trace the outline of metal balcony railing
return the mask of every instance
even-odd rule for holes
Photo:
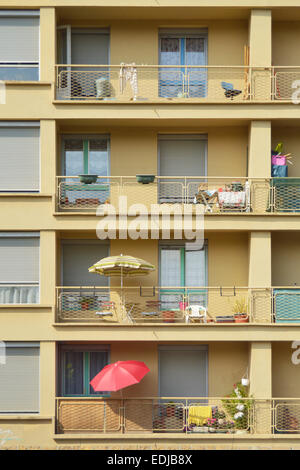
[[[90,184],[82,183],[79,176],[57,176],[56,210],[66,212],[76,212],[95,211],[99,205],[108,203],[112,204],[118,213],[120,196],[126,196],[127,208],[139,202],[149,214],[152,204],[168,205],[173,208],[175,204],[203,204],[205,214],[231,214],[235,213],[256,214],[268,213],[285,214],[300,214],[300,178],[295,177],[277,178],[216,177],[198,176],[153,176],[155,181],[145,184],[137,181],[136,176],[99,176],[95,182]]]
[[[74,212],[95,211],[99,205],[109,203],[113,205],[118,213],[119,207],[119,196],[126,196],[127,208],[138,202],[144,205],[147,212],[151,211],[151,205],[158,204],[172,207],[176,204],[203,204],[205,214],[252,213],[259,213],[272,212],[274,208],[274,191],[278,191],[278,186],[272,185],[270,179],[237,177],[173,176],[153,176],[155,181],[145,184],[137,181],[137,176],[99,176],[94,183],[86,184],[81,182],[81,177],[57,176],[57,183],[56,206],[58,211]],[[276,207],[279,208],[286,204],[285,200],[288,196],[284,189],[284,185],[282,182],[280,197],[276,195]]]
[[[65,323],[70,322],[83,322],[121,324],[163,324],[167,326],[174,324],[220,325],[263,324],[300,324],[300,287],[276,287],[270,288],[228,287],[141,287],[109,287],[57,287],[56,321]]]
[[[267,435],[300,434],[300,399],[270,399],[214,397],[169,397],[117,399],[96,397],[98,398],[56,398],[56,434],[73,433],[100,433],[105,434],[114,433],[127,434],[152,433],[175,433],[179,435],[202,434],[204,438],[210,436],[221,437],[229,434],[233,437],[240,435]]]
[[[284,98],[278,98],[278,89],[286,90],[291,84],[291,80],[284,75],[277,75],[282,69],[271,67],[228,66],[197,66],[151,65],[83,65],[61,64],[56,66],[56,96],[58,100],[93,101],[110,103],[118,102],[225,102],[270,101],[276,99],[292,99],[287,93]]]

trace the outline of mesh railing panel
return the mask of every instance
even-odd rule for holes
[[[104,288],[59,288],[57,294],[57,322],[105,322],[118,323],[121,319],[122,310],[120,304],[120,297],[117,292]]]
[[[272,288],[224,287],[168,287],[140,286],[138,287],[109,288],[93,287],[57,287],[57,296],[56,318],[58,322],[105,322],[118,324],[123,323],[129,324],[136,323],[147,324],[151,323],[174,324],[220,324],[227,323],[231,324],[252,323],[300,323],[300,289],[294,288]]]
[[[83,211],[90,210],[95,211],[100,204],[114,203],[116,201],[119,194],[119,182],[117,178],[111,177],[103,177],[99,176],[95,182],[91,183],[86,183],[80,182],[80,177],[59,177],[58,180],[57,197],[58,209],[64,211]]]
[[[300,323],[300,289],[294,288],[290,289],[276,288],[273,291],[273,307],[274,323]]]
[[[100,102],[145,102],[150,101],[167,102],[178,101],[203,102],[207,101],[218,102],[240,102],[252,100],[260,100],[267,101],[271,99],[272,68],[259,68],[224,66],[144,66],[124,67],[113,65],[57,65],[56,70],[56,98],[62,100],[96,100]]]
[[[111,204],[119,211],[119,196],[126,196],[127,210],[134,204],[140,204],[140,212],[144,207],[148,214],[151,209],[151,205],[160,204],[162,212],[166,208],[174,209],[175,204],[203,204],[205,214],[250,213],[262,213],[274,211],[273,196],[274,189],[279,193],[270,179],[259,179],[212,177],[195,177],[185,176],[179,177],[155,176],[154,181],[146,184],[137,181],[135,176],[119,176],[104,177],[98,176],[97,182],[88,184],[80,182],[80,177],[59,176],[57,180],[57,210],[69,212],[95,211],[100,204]],[[290,194],[294,199],[290,203],[290,207],[295,209],[287,209],[287,202],[280,203],[277,195],[275,210],[283,212],[291,210],[297,211],[297,196],[298,186],[297,179],[293,178],[294,186],[290,185],[288,180],[281,184],[280,189],[281,193],[285,191],[285,200],[290,202]]]
[[[251,399],[213,398],[209,397],[199,398],[171,398],[137,398],[119,400],[107,399],[57,399],[57,433],[83,433],[96,432],[107,433],[120,432],[124,434],[137,433],[172,433],[185,434],[189,433],[210,434],[227,434],[254,433],[254,406],[261,403]],[[268,402],[268,416],[262,415],[257,417],[266,422],[264,431],[266,432],[266,424],[271,416],[271,403]],[[259,406],[255,412],[259,413]]]
[[[116,432],[120,431],[121,427],[122,412],[121,409],[121,401],[112,400],[78,399],[67,400],[59,399],[57,405],[57,425],[59,433],[78,432]]]
[[[275,68],[274,71],[274,96],[276,100],[282,100],[293,101],[293,93],[297,100],[299,93],[297,93],[297,89],[299,89],[300,71],[299,67],[294,69],[292,68],[283,68],[285,69]]]
[[[299,434],[300,432],[300,400],[287,400],[289,401],[281,400],[276,400],[274,404],[274,430],[275,434],[279,433],[280,434],[290,433]]]

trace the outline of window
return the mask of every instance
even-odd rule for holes
[[[196,346],[178,345],[159,346],[159,394],[163,397],[206,397],[208,390],[207,376],[208,364],[208,348],[204,345]]]
[[[198,191],[199,184],[202,180],[201,177],[206,176],[207,168],[207,135],[203,134],[193,135],[160,135],[158,139],[158,165],[160,178],[159,181],[159,203],[182,203],[186,195],[187,203],[192,203],[195,195]],[[174,176],[174,179],[164,179],[163,176]],[[192,176],[198,179],[194,179],[184,178],[185,177]],[[186,192],[183,190],[186,186]]]
[[[205,68],[192,68],[192,66],[202,66],[207,65],[207,30],[170,30],[160,30],[159,53],[160,65],[174,66],[175,67],[160,68],[159,93],[161,97],[176,98],[202,98],[206,96],[207,88],[207,72]]]
[[[4,232],[0,232],[0,257],[1,261],[0,274],[0,304],[34,304],[39,302],[39,234],[32,233]]]
[[[30,123],[14,122],[4,123],[2,122],[0,126],[0,191],[7,192],[35,192],[39,191],[40,183],[40,134],[39,123]]]
[[[62,345],[60,352],[61,382],[61,388],[62,396],[92,396],[99,395],[101,396],[109,394],[106,392],[95,392],[89,383],[109,362],[109,347],[105,345],[97,346],[72,346]]]
[[[62,140],[62,169],[63,175],[68,176],[62,183],[60,189],[60,199],[69,207],[95,207],[108,201],[110,194],[110,189],[109,178],[102,178],[108,176],[110,172],[109,163],[109,140],[107,136],[96,135],[94,136],[84,136],[77,135],[73,136],[65,136]],[[88,182],[84,175],[89,175],[95,178]]]
[[[0,80],[35,81],[39,80],[39,11],[0,10]]]
[[[35,343],[13,343],[7,342],[5,345],[5,364],[0,363],[0,413],[39,413],[39,357],[40,351],[39,344]]]
[[[63,136],[63,174],[67,176],[77,176],[83,174],[89,174],[101,176],[108,176],[110,171],[109,166],[109,140],[107,136],[96,135],[92,136],[85,136],[76,135],[72,136]]]
[[[63,262],[62,271],[63,286],[108,286],[109,278],[105,276],[100,276],[93,273],[89,273],[88,268],[100,259],[109,256],[109,243],[98,240],[62,240],[62,258]]]
[[[160,260],[159,262],[160,286],[164,288],[161,291],[161,301],[168,303],[163,307],[178,309],[179,303],[182,299],[182,295],[188,295],[191,302],[198,303],[202,305],[206,305],[206,289],[200,289],[207,285],[207,242],[202,249],[193,250],[185,247],[185,244],[176,243],[162,244],[160,247]],[[167,289],[168,286],[177,288],[175,289]]]

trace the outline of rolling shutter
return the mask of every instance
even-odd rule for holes
[[[1,169],[0,176],[0,191],[38,191],[40,180],[40,131],[38,125],[31,126],[33,127],[23,126],[14,126],[0,127],[0,165]]]
[[[0,17],[0,62],[39,62],[39,20],[38,13],[28,16],[21,12],[16,16],[8,12],[7,17],[2,10]]]
[[[12,345],[6,344],[6,353],[5,364],[0,364],[0,413],[39,413],[39,347],[30,345],[23,346],[19,346],[15,343]]]

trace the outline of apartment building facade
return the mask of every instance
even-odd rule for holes
[[[297,44],[300,38],[300,2],[270,0],[266,7],[262,1],[219,1],[177,1],[153,2],[111,1],[15,0],[0,3],[0,338],[0,438],[4,447],[54,448],[60,446],[139,448],[188,446],[192,448],[297,448],[300,444],[300,379],[297,350],[300,331],[299,273],[300,207],[300,110],[299,105],[300,64]],[[204,241],[197,247],[184,235],[177,237],[178,217],[171,215],[170,237],[163,235],[163,213],[157,215],[155,237],[147,227],[139,238],[124,237],[124,215],[119,206],[124,199],[131,212],[126,214],[129,225],[138,211],[148,222],[153,204],[161,210],[188,210],[195,228],[199,206],[203,209]],[[141,382],[120,392],[95,392],[88,382],[107,364],[124,360],[142,360],[151,370]],[[100,258],[122,254],[142,258],[156,267],[147,277],[125,277],[122,289],[119,277],[104,277],[87,271]],[[284,152],[292,157],[285,174],[271,174],[271,156],[280,142]],[[95,232],[106,216],[105,207],[115,209],[113,236],[100,239]],[[243,378],[242,392],[230,398]]]

